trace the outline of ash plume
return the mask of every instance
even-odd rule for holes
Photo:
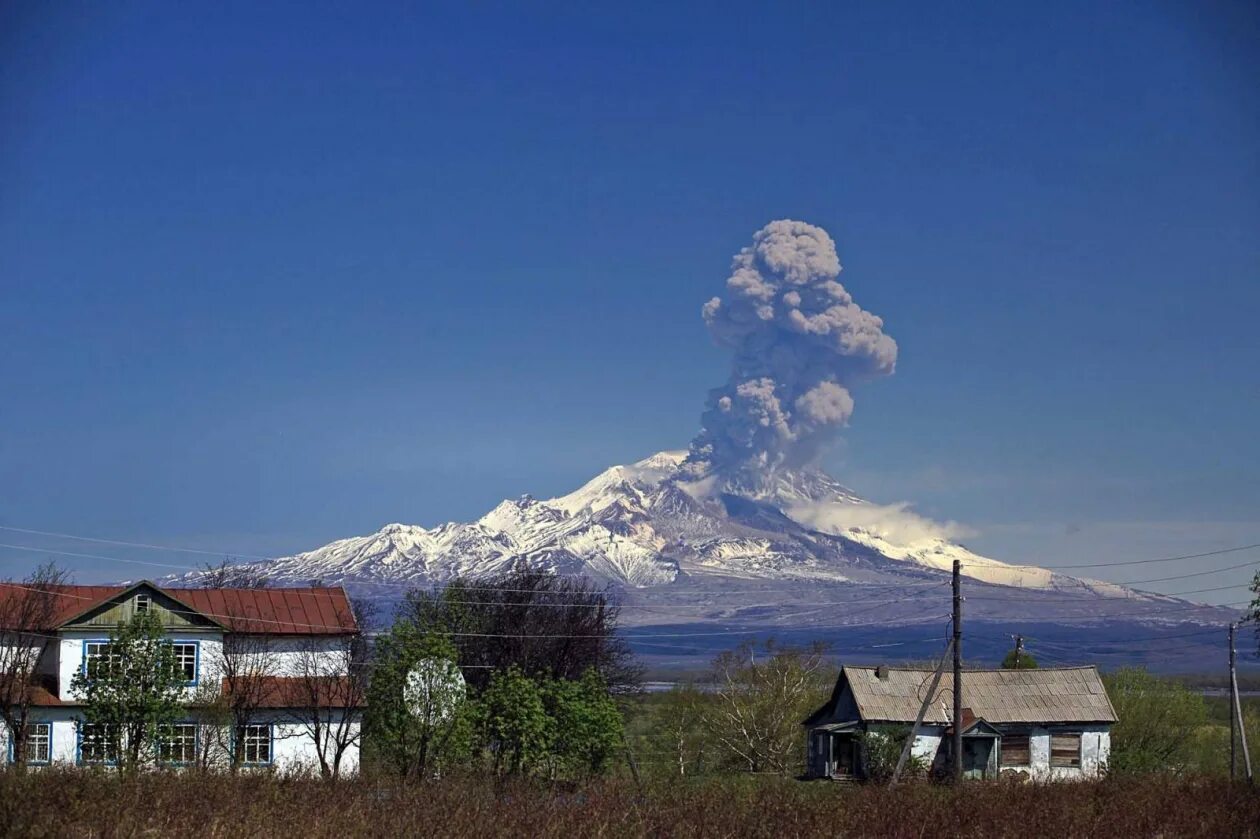
[[[691,443],[687,469],[695,476],[716,472],[766,477],[781,468],[797,468],[811,464],[847,421],[855,408],[850,388],[861,382],[893,373],[897,356],[897,343],[883,332],[883,319],[859,307],[837,279],[841,270],[833,241],[824,229],[799,221],[779,220],[764,226],[734,258],[724,297],[713,297],[703,308],[703,317],[716,343],[734,351],[730,380],[710,392],[702,419],[702,430]]]

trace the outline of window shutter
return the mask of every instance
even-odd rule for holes
[[[1004,735],[1001,740],[1001,766],[1006,767],[1026,767],[1030,765],[1030,737],[1026,735]]]
[[[1052,734],[1050,739],[1051,743],[1051,767],[1076,768],[1080,767],[1081,736],[1078,732],[1070,734]]]

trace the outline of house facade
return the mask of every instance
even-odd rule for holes
[[[1020,774],[1040,780],[1097,777],[1105,768],[1110,750],[1110,728],[1118,719],[1095,667],[1008,670],[968,670],[964,672],[963,749],[962,760],[965,777],[990,779],[1002,774]],[[843,667],[829,701],[805,721],[807,774],[813,778],[863,779],[869,771],[862,741],[867,732],[901,733],[914,724],[935,673],[931,668]],[[926,713],[910,750],[913,755],[937,772],[949,767],[953,736],[951,679],[942,679],[927,705]]]
[[[72,685],[76,673],[89,675],[94,662],[111,655],[110,635],[140,611],[157,615],[185,679],[183,718],[161,733],[155,762],[177,766],[228,767],[236,755],[244,766],[318,771],[335,763],[340,774],[357,772],[363,704],[361,686],[352,678],[353,646],[360,631],[343,588],[183,589],[160,587],[148,581],[129,586],[58,586],[40,595],[54,598],[47,626],[7,628],[0,644],[22,638],[37,664],[27,686],[28,716],[27,765],[51,764],[110,765],[118,761],[119,735],[84,722],[84,703]],[[0,725],[0,756],[13,761],[13,739],[6,725]],[[0,586],[0,598],[32,595]]]

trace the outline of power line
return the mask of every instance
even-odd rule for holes
[[[1215,556],[1260,548],[1260,543],[1256,543],[1200,553],[1168,557],[1114,562],[1038,566],[1034,565],[1011,565],[1007,567],[1030,568],[1043,568],[1049,570],[1059,570],[1083,568],[1113,567],[1174,561]]]
[[[220,551],[120,540],[20,527],[0,525],[0,530],[57,538],[154,550],[185,553],[208,556],[230,557],[260,561],[272,561],[291,557],[262,556],[232,551]],[[1068,564],[1062,565],[1043,565],[1000,563],[994,565],[962,562],[962,567],[985,568],[1017,568],[1047,570],[1062,570],[1113,567],[1166,562],[1222,555],[1260,548],[1260,542],[1209,551],[1176,556],[1109,562]],[[90,558],[98,558],[122,561],[115,558],[84,555]],[[188,566],[171,565],[168,567],[189,568]],[[24,549],[39,550],[18,545]],[[944,569],[930,569],[938,572]]]
[[[1080,581],[1081,587],[1085,587],[1091,582],[1101,583],[1105,585],[1124,586],[1131,586],[1157,582],[1162,582],[1210,575],[1260,565],[1260,560],[1257,560],[1230,566],[1185,574],[1150,579],[1117,581]],[[1032,588],[1024,586],[1016,586],[1020,588]],[[991,585],[1001,585],[991,583]]]
[[[232,557],[264,561],[279,559],[280,557],[263,556],[170,546],[93,537],[0,525],[0,530],[80,541],[163,551],[222,557]]]
[[[1163,597],[1181,598],[1189,595],[1231,590],[1244,587],[1248,583],[1236,583],[1228,585],[1178,592],[1153,592],[1147,593]],[[1027,600],[1041,600],[1052,599],[1049,597],[1019,598],[1005,597],[1001,595],[972,595],[967,599],[995,599],[1008,600],[1012,599]],[[1100,598],[1106,599],[1106,595],[1081,596],[1071,595],[1063,598],[1052,598],[1056,600],[1061,600],[1098,602]],[[1110,598],[1114,600],[1122,600],[1125,598]]]
[[[173,568],[191,571],[203,570],[196,567],[169,563],[152,562],[91,554],[72,552],[53,549],[4,543],[0,543],[0,548],[4,548],[28,551],[34,553],[42,553],[81,558],[85,558],[165,568]]]
[[[26,545],[0,543],[0,548],[26,551],[37,554],[41,553],[167,568],[201,572],[205,568],[176,564],[134,560],[110,556],[65,551]],[[560,596],[587,596],[596,592],[545,591],[534,589],[505,589],[491,586],[485,587],[471,586],[460,582],[459,587],[464,590],[505,592]],[[892,588],[901,589],[943,586],[948,582],[940,580],[918,582],[869,584],[845,580],[850,585],[865,586],[869,589]],[[368,581],[360,584],[366,587],[400,588],[409,591],[426,591],[426,583],[386,581]],[[774,593],[797,593],[800,589],[772,589],[757,589],[753,594]],[[586,575],[567,575],[549,574],[550,577],[581,579],[591,579]],[[177,584],[166,584],[166,588],[177,589],[182,588]],[[810,581],[802,578],[802,584]],[[907,570],[919,571],[918,567]]]
[[[314,624],[266,619],[244,615],[223,614],[191,609],[177,609],[172,611],[178,614],[197,615],[250,624],[271,624],[313,629],[345,631],[345,627],[325,624]],[[763,627],[758,629],[670,633],[637,633],[632,630],[622,630],[622,636],[628,640],[639,638],[661,638],[704,637],[774,633],[783,627]],[[564,633],[528,634],[445,632],[441,634],[459,637],[477,637],[515,639],[570,638],[606,638],[605,634],[568,634]],[[842,624],[815,628],[819,630],[835,630],[873,626],[904,626],[925,622],[921,619],[895,622],[886,620]],[[47,594],[48,590],[12,583],[2,583],[9,587]],[[99,598],[65,592],[56,592],[60,596],[66,596],[99,603]],[[935,615],[927,620],[938,619]]]

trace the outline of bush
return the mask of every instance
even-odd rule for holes
[[[1196,767],[1197,741],[1201,740],[1208,723],[1207,705],[1201,695],[1179,683],[1154,676],[1142,668],[1123,668],[1103,678],[1118,719],[1111,731],[1111,750],[1107,771],[1114,773],[1170,772],[1176,774]]]
[[[958,787],[846,785],[795,782],[777,777],[747,776],[715,782],[667,781],[640,789],[626,779],[613,779],[560,788],[518,779],[492,781],[476,777],[448,777],[423,784],[362,779],[327,780],[276,775],[212,775],[166,772],[118,774],[54,769],[23,774],[0,771],[0,836],[47,837],[115,837],[132,836],[306,839],[429,835],[494,837],[649,836],[751,836],[949,837],[1110,836],[1243,837],[1260,835],[1260,791],[1220,779],[1153,777],[1055,784],[966,783]]]
[[[877,783],[887,783],[891,780],[902,751],[911,733],[911,728],[904,726],[869,730],[860,736],[860,741],[865,770],[868,780]],[[927,763],[922,757],[911,754],[908,758],[902,772],[903,779],[925,776],[929,767]]]

